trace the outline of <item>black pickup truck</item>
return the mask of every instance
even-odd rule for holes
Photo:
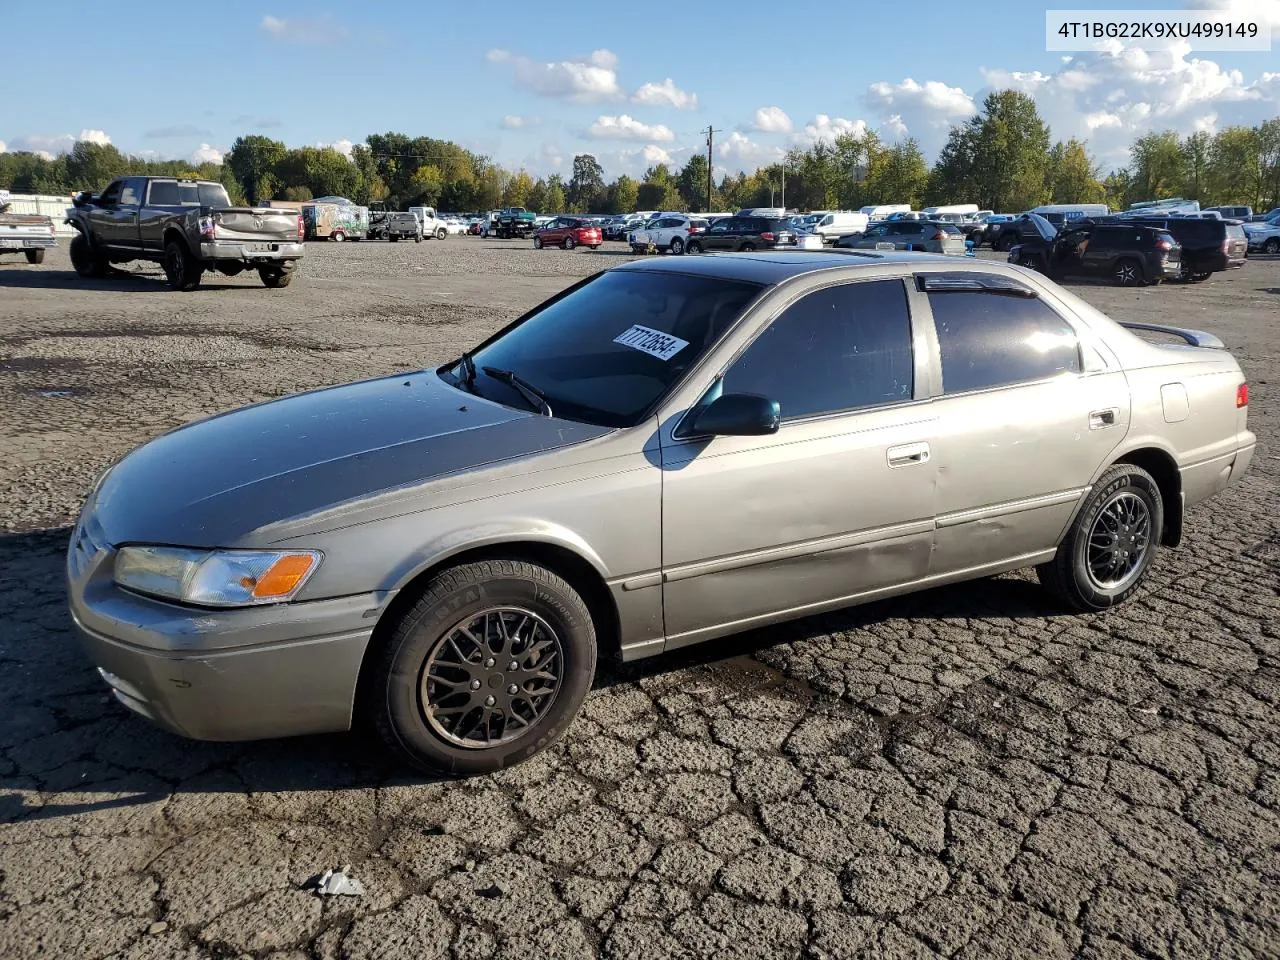
[[[161,263],[170,287],[176,290],[195,290],[207,270],[230,276],[256,268],[264,285],[273,288],[287,287],[304,248],[302,219],[297,209],[234,207],[221,183],[158,177],[126,177],[114,181],[98,194],[87,192],[76,195],[66,222],[77,229],[69,250],[73,268],[85,278],[105,276],[111,264],[142,260]]]

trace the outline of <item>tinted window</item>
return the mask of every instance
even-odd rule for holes
[[[119,199],[122,182],[117,181],[110,184],[102,193],[99,199],[104,203],[115,203]]]
[[[909,314],[904,286],[898,279],[838,285],[812,293],[792,305],[765,330],[732,365],[722,383],[722,393],[757,393],[779,402],[783,418],[804,417],[912,399],[913,367]]]
[[[538,309],[473,353],[477,370],[487,365],[515,372],[546,393],[555,416],[615,427],[633,426],[731,325],[760,289],[758,285],[705,277],[632,271],[610,271],[598,275]],[[480,372],[475,381],[476,390],[491,399],[524,409],[528,406],[518,391]]]
[[[918,222],[903,222],[895,229],[895,233],[908,236],[913,236],[922,234],[923,230],[923,225]]]
[[[928,293],[940,344],[944,392],[951,394],[1043,379],[1065,372],[1078,372],[1081,368],[1077,338],[1071,327],[1039,299],[979,292],[951,291]]]
[[[729,230],[732,221],[726,220],[719,220],[711,225],[708,232],[717,233],[723,233]]]
[[[179,205],[179,195],[177,183],[172,181],[153,181],[150,188],[149,203],[154,206],[174,206]]]

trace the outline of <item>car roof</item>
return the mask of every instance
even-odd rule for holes
[[[632,272],[671,273],[745,281],[774,285],[800,275],[836,268],[872,268],[889,264],[944,263],[955,265],[963,258],[938,254],[861,250],[842,252],[824,252],[798,250],[778,252],[760,251],[703,255],[687,257],[635,260],[612,269]]]

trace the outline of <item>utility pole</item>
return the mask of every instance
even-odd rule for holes
[[[786,205],[785,200],[785,176],[786,172],[785,161],[784,164],[781,168],[781,206],[785,214]]]
[[[712,212],[713,186],[713,127],[710,123],[707,129],[707,161],[708,165],[706,191],[707,213]]]

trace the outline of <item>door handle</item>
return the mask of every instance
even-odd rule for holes
[[[1108,408],[1108,409],[1092,411],[1089,415],[1089,426],[1091,430],[1112,426],[1117,423],[1117,416],[1118,412],[1117,408]]]
[[[928,442],[917,442],[888,448],[887,453],[888,466],[892,467],[926,463],[930,457],[930,450]]]

